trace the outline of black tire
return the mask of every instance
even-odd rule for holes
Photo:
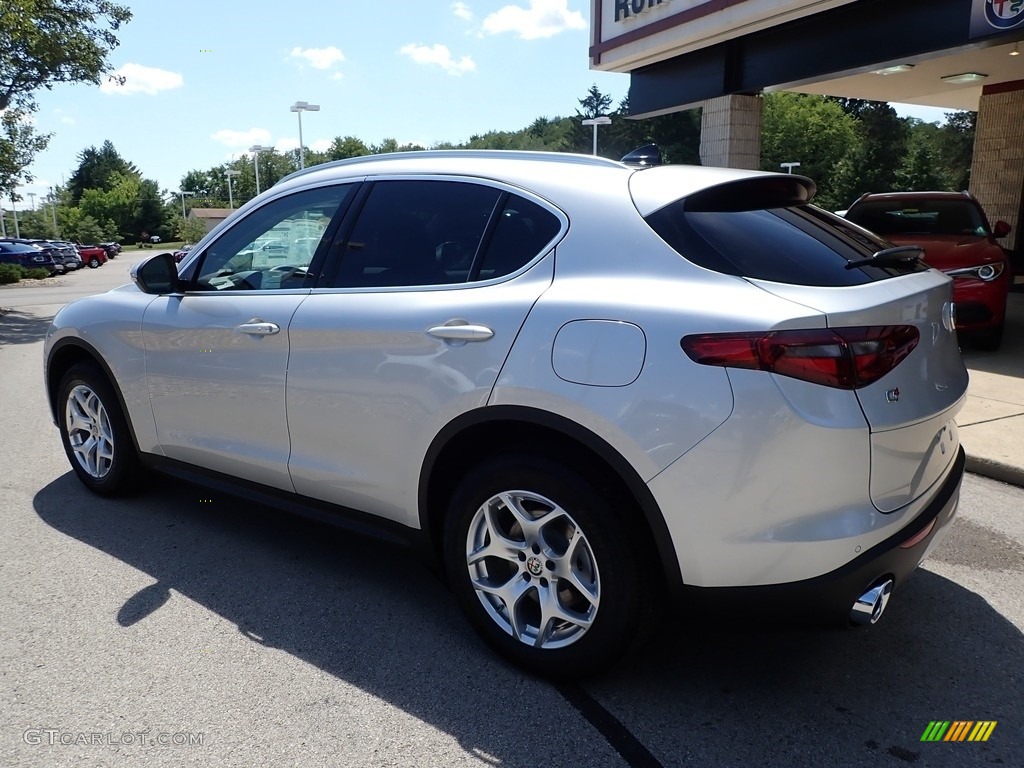
[[[971,335],[970,342],[979,349],[985,351],[997,351],[1001,345],[1003,336],[1005,323],[995,328],[985,331],[980,331]]]
[[[532,672],[555,678],[580,677],[606,669],[646,634],[648,589],[637,545],[627,526],[638,524],[631,506],[588,480],[582,472],[540,455],[510,454],[482,462],[463,479],[450,502],[444,530],[444,560],[448,581],[475,630],[498,653]],[[497,528],[506,538],[501,554],[471,564],[467,552],[484,542],[494,542],[489,531]],[[547,517],[547,523],[530,533],[517,524],[505,501],[495,499],[501,493],[523,513]],[[506,600],[474,588],[474,578],[491,586],[517,587],[523,591],[516,595],[515,622]],[[545,596],[552,607],[575,610],[573,620],[542,620],[540,605]],[[589,597],[575,584],[581,584],[592,590]],[[579,580],[574,583],[564,577],[571,571]],[[568,551],[569,540],[577,541],[572,554]]]
[[[88,262],[88,266],[93,269],[97,268],[101,265],[97,256],[92,256]]]
[[[141,466],[129,427],[113,388],[96,364],[84,362],[72,366],[64,375],[58,388],[57,417],[64,450],[73,469],[83,484],[96,493],[103,495],[117,495],[131,491],[136,487],[141,475]]]

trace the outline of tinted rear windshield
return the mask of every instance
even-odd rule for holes
[[[969,235],[986,236],[987,226],[978,207],[968,200],[933,200],[891,201],[877,200],[855,204],[847,214],[847,218],[865,228],[884,236],[921,235]]]
[[[684,198],[650,214],[646,220],[653,229],[684,258],[705,268],[721,273],[782,283],[817,286],[846,286],[863,284],[928,268],[918,263],[907,263],[892,267],[869,266],[847,269],[849,262],[867,258],[890,245],[842,219],[810,205],[737,211],[687,211]]]

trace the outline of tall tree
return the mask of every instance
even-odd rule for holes
[[[28,111],[23,108],[12,107],[0,113],[0,199],[7,198],[20,183],[30,181],[31,177],[27,170],[36,154],[46,148],[51,134],[37,134],[30,121]]]
[[[939,154],[946,168],[952,187],[957,190],[966,190],[969,186],[977,117],[977,113],[969,111],[945,112],[945,121],[940,140]]]
[[[908,154],[908,144],[910,133],[908,120],[898,117],[896,112],[888,103],[859,99],[850,99],[829,97],[828,100],[840,105],[845,113],[855,119],[858,137],[836,190],[840,198],[854,199],[864,192],[886,192],[901,188],[896,175]]]
[[[765,94],[764,101],[762,144],[762,170],[778,171],[782,162],[801,162],[799,172],[814,179],[818,186],[818,202],[825,207],[838,208],[842,197],[836,191],[836,170],[846,158],[851,147],[857,145],[858,135],[855,119],[843,111],[839,104],[819,96],[782,92]]]
[[[55,83],[88,82],[99,85],[111,69],[107,55],[120,44],[115,32],[133,17],[128,8],[106,0],[4,0],[0,10],[0,111],[16,104],[33,110],[35,104],[33,93],[43,88],[50,89]]]
[[[106,140],[98,151],[95,147],[88,147],[79,154],[79,165],[67,185],[73,201],[76,205],[85,191],[89,189],[108,190],[124,176],[141,176],[137,167],[120,156],[111,141]]]

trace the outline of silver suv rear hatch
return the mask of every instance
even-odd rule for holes
[[[880,512],[892,512],[915,500],[941,478],[956,457],[960,445],[954,418],[964,401],[968,380],[954,331],[950,278],[914,260],[914,254],[900,253],[893,258],[873,257],[891,245],[853,224],[807,204],[814,193],[813,181],[799,176],[748,173],[708,187],[695,190],[691,177],[689,194],[658,207],[657,196],[671,186],[666,171],[678,175],[685,169],[670,166],[637,172],[631,181],[638,209],[655,231],[686,259],[708,269],[741,277],[765,291],[823,313],[829,328],[852,338],[865,331],[899,341],[897,362],[882,360],[879,376],[853,388],[869,428],[871,459],[870,496]],[[857,352],[871,351],[871,339],[848,344]]]

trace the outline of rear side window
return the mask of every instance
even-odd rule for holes
[[[552,213],[533,202],[516,195],[510,195],[497,221],[494,233],[483,256],[477,273],[472,279],[486,280],[503,276],[519,269],[538,255],[560,230],[560,222]]]
[[[560,231],[560,221],[554,214],[534,202],[498,188],[470,182],[439,180],[396,180],[375,182],[346,240],[338,272],[330,287],[389,287],[449,285],[493,279],[513,273],[537,257]]]
[[[721,273],[782,283],[815,286],[845,286],[862,284],[909,272],[928,269],[922,265],[910,264],[894,267],[872,267],[846,268],[850,261],[867,258],[889,245],[827,213],[810,205],[737,211],[687,210],[685,198],[647,216],[647,223],[684,258],[705,268]]]

